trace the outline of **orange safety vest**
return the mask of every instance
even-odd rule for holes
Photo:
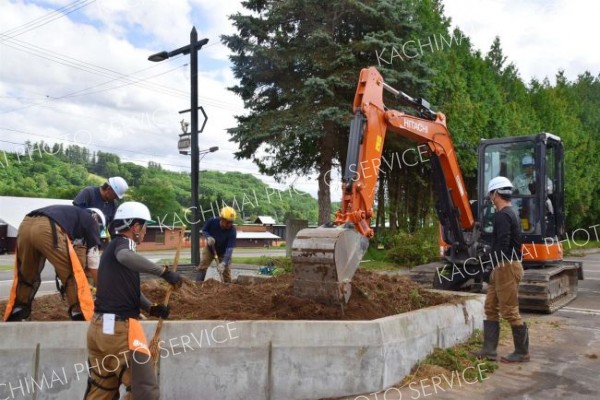
[[[93,315],[94,309],[93,299],[87,278],[79,260],[69,237],[65,234],[67,242],[71,264],[77,288],[77,294],[81,311],[86,321],[90,321]],[[11,314],[14,307],[14,303],[16,298],[16,292],[18,284],[18,273],[17,252],[15,252],[15,257],[13,278],[13,282],[3,319],[6,321]]]

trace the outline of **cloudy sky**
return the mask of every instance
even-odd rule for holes
[[[35,0],[30,1],[0,0],[0,151],[19,151],[20,144],[27,140],[72,143],[119,154],[122,160],[145,164],[150,160],[160,162],[167,169],[189,171],[189,158],[178,154],[177,145],[181,116],[178,111],[189,108],[189,56],[179,56],[161,63],[147,61],[149,55],[162,50],[172,50],[188,43],[191,26],[195,24],[200,39],[208,37],[209,41],[199,54],[199,102],[205,109],[209,118],[200,140],[200,149],[218,145],[220,150],[205,157],[200,165],[202,169],[251,173],[259,176],[256,168],[249,160],[234,161],[235,144],[228,141],[226,129],[235,125],[234,115],[244,113],[242,101],[225,88],[236,84],[228,60],[228,49],[219,42],[219,35],[234,32],[226,16],[243,9],[237,0]],[[446,15],[469,36],[474,46],[486,53],[495,36],[500,36],[503,48],[510,61],[516,64],[523,79],[553,77],[558,69],[563,69],[571,80],[587,69],[594,75],[600,74],[600,52],[595,50],[595,39],[600,36],[600,25],[596,21],[600,3],[583,0],[444,0]],[[316,196],[317,184],[309,178],[295,177],[278,187],[283,188],[292,183]],[[261,177],[267,184],[276,185],[271,177]]]

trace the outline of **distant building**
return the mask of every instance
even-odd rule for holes
[[[282,238],[266,230],[265,226],[252,224],[253,225],[246,225],[236,226],[237,234],[236,247],[268,247],[277,246],[282,240]],[[145,238],[143,242],[137,246],[138,251],[172,250],[176,248],[177,244],[179,230],[175,230],[167,229],[163,226],[148,226]],[[186,229],[186,233],[182,247],[187,248],[191,247],[190,237],[191,231]],[[200,242],[200,247],[205,247],[204,241],[201,237]]]
[[[33,210],[52,205],[71,205],[73,200],[23,197],[0,196],[0,253],[7,252],[13,253],[16,249],[16,238],[19,226],[27,214]],[[274,218],[267,216],[261,216],[256,219],[256,224],[252,224],[236,226],[237,232],[237,247],[270,247],[279,245],[285,235],[285,225],[276,225]],[[147,226],[146,235],[143,242],[136,247],[140,251],[165,250],[176,249],[179,229],[167,229],[163,226]],[[187,230],[182,247],[187,248],[191,247],[189,230]]]
[[[72,205],[72,200],[57,199],[24,197],[4,196],[0,196],[0,253],[4,248],[10,253],[14,253],[16,249],[16,238],[19,226],[27,214],[33,210],[52,205]]]
[[[286,238],[286,224],[277,224],[275,219],[270,216],[258,216],[254,222],[254,224],[263,225],[266,229],[266,231],[270,232],[277,236],[281,238]]]
[[[276,223],[275,219],[270,216],[258,216],[254,222],[255,224],[268,225],[275,225]]]
[[[265,231],[259,232],[253,232],[243,231],[238,229],[237,234],[236,247],[268,247],[277,246],[282,239],[278,236],[270,232]],[[242,226],[238,228],[245,228]]]

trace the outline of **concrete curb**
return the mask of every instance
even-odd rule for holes
[[[398,382],[411,370],[412,366],[431,352],[434,347],[448,347],[467,339],[474,330],[482,327],[484,296],[468,294],[462,303],[442,305],[370,321],[169,321],[164,324],[160,347],[160,369],[161,399],[194,399],[200,397],[210,399],[315,399],[381,391]],[[37,390],[37,399],[81,399],[85,390],[87,377],[83,367],[86,357],[86,339],[87,323],[63,322],[0,323],[0,352],[4,367],[0,372],[0,398],[33,398],[32,392]],[[155,321],[142,322],[149,342],[154,334]],[[36,376],[36,346],[39,342],[40,346]]]

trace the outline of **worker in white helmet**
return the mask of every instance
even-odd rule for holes
[[[508,321],[512,330],[515,351],[507,356],[501,358],[501,362],[525,362],[530,360],[528,349],[529,343],[528,328],[519,313],[518,288],[524,272],[521,262],[522,257],[521,246],[521,227],[516,214],[512,207],[511,201],[514,187],[510,180],[505,177],[499,176],[490,180],[488,186],[489,199],[496,210],[494,217],[491,256],[493,267],[490,274],[485,303],[484,338],[483,348],[479,351],[474,353],[475,356],[495,361],[497,357],[497,351],[500,329],[500,316]]]
[[[526,196],[535,195],[537,184],[536,180],[535,161],[531,155],[525,155],[521,161],[523,172],[514,178],[515,194],[525,196],[516,200],[514,206],[518,211],[521,221],[521,225],[525,233],[530,233],[540,225],[540,214],[537,210],[535,198]],[[546,195],[551,195],[553,192],[553,185],[551,180],[547,177],[546,182]],[[545,199],[547,213],[553,214],[554,207],[549,199]]]
[[[514,178],[514,186],[516,194],[525,195],[531,195],[536,193],[536,186],[535,159],[530,155],[525,155],[521,161],[522,173],[518,175]],[[553,188],[551,180],[547,178],[546,186],[547,194],[552,194]]]
[[[110,177],[102,186],[90,186],[83,189],[79,192],[73,201],[73,205],[83,208],[96,208],[101,210],[105,215],[107,227],[113,221],[116,210],[118,206],[117,199],[121,201],[129,187],[126,181],[121,177]],[[111,230],[111,234],[115,233]],[[105,234],[104,238],[108,237]]]
[[[202,248],[200,263],[197,269],[198,273],[195,281],[204,281],[206,274],[208,268],[216,256],[219,261],[217,268],[225,283],[231,282],[231,276],[230,265],[232,256],[236,243],[236,239],[237,235],[234,223],[236,216],[236,212],[234,208],[227,206],[221,209],[219,217],[209,219],[202,228],[202,233],[206,239],[206,247]]]
[[[93,400],[118,399],[121,384],[125,385],[129,393],[126,398],[149,400],[160,399],[157,376],[150,360],[150,355],[144,332],[139,321],[141,311],[158,318],[167,319],[170,313],[169,306],[164,304],[152,304],[141,291],[141,273],[158,276],[177,288],[181,283],[181,277],[179,273],[171,271],[165,266],[155,264],[136,252],[136,246],[144,240],[147,223],[151,222],[151,215],[147,206],[138,202],[123,202],[116,211],[114,223],[116,234],[102,255],[98,272],[98,283],[93,317],[88,328],[87,341],[89,369],[88,384],[84,399]]]

